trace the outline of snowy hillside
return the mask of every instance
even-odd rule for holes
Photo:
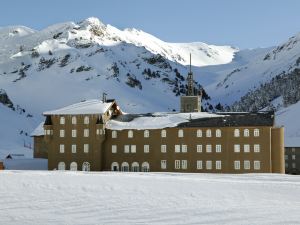
[[[39,32],[23,26],[15,26],[0,28],[0,87],[7,95],[14,105],[20,107],[25,115],[20,117],[20,110],[10,111],[11,115],[7,116],[7,109],[0,108],[0,118],[6,118],[5,125],[0,127],[0,133],[6,133],[7,126],[11,131],[6,134],[11,137],[1,142],[0,149],[22,142],[29,145],[30,139],[27,135],[25,139],[19,135],[22,130],[28,134],[43,119],[41,115],[43,111],[49,110],[87,99],[100,98],[103,92],[107,93],[109,98],[115,98],[124,110],[130,112],[169,111],[178,110],[179,104],[178,95],[185,93],[185,78],[188,70],[185,65],[189,63],[189,52],[193,54],[193,66],[229,63],[237,50],[228,46],[215,46],[202,43],[170,43],[164,42],[153,36],[142,31],[134,29],[120,30],[110,25],[105,25],[96,18],[89,18],[78,23],[70,22],[53,25]]]
[[[296,101],[291,103],[285,98],[290,98],[289,94],[296,95],[295,91],[289,90],[284,86],[289,83],[284,83],[282,80],[286,79],[290,80],[295,79],[288,75],[297,73],[300,66],[300,33],[299,33],[280,45],[275,47],[263,49],[245,50],[238,52],[232,62],[228,64],[210,68],[203,68],[209,73],[213,73],[215,80],[208,84],[205,88],[212,98],[215,103],[222,102],[223,105],[231,105],[236,102],[240,101],[241,97],[244,97],[243,101],[240,105],[246,105],[250,111],[264,108],[272,101],[281,96],[283,96],[284,104],[285,106],[298,102]],[[278,91],[273,93],[268,93],[268,88],[273,90],[278,88]],[[249,91],[253,91],[253,96],[247,95]],[[265,84],[271,83],[272,81],[273,83],[266,87],[262,86]],[[238,110],[244,110],[240,106],[236,105]],[[256,97],[258,100],[255,104],[253,99]],[[266,99],[262,98],[265,96],[269,98]],[[254,90],[260,90],[254,93]]]
[[[0,175],[1,184],[0,189],[0,224],[11,225],[45,225],[52,224],[61,225],[70,224],[74,225],[85,224],[165,224],[228,224],[232,225],[249,224],[298,224],[300,220],[300,202],[298,196],[300,189],[300,177],[287,175],[246,174],[242,175],[207,174],[145,173],[116,173],[103,172],[97,173],[46,171],[40,172],[18,171],[2,171]]]
[[[298,88],[300,84],[300,34],[291,38],[286,42],[276,47],[261,49],[243,50],[239,51],[229,46],[216,46],[199,42],[191,43],[168,43],[140,30],[132,29],[120,30],[110,25],[105,25],[96,18],[89,18],[78,23],[70,22],[56,24],[39,31],[22,26],[0,27],[0,116],[4,125],[0,127],[0,132],[4,138],[0,143],[1,157],[13,149],[16,153],[29,146],[31,142],[29,134],[43,119],[41,112],[58,108],[87,99],[101,98],[103,92],[107,93],[109,98],[115,98],[123,110],[132,113],[136,112],[171,111],[179,109],[179,96],[186,93],[186,85],[187,65],[189,61],[189,54],[192,53],[192,62],[197,88],[204,87],[205,92],[210,96],[210,100],[204,101],[203,106],[207,109],[215,110],[218,103],[221,109],[225,107],[239,111],[248,111],[272,108],[276,110],[297,103],[300,99],[300,92]],[[8,97],[11,102],[6,103]],[[285,127],[290,126],[284,122]]]

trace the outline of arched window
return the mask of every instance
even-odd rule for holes
[[[166,130],[162,130],[161,133],[161,137],[166,137]]]
[[[61,116],[63,117],[60,117],[60,124],[65,124],[65,117]]]
[[[119,171],[119,164],[117,162],[113,162],[111,166],[111,170],[114,171]]]
[[[260,134],[259,129],[254,129],[254,135],[255,137],[259,137]]]
[[[133,132],[134,131],[130,130],[128,132],[128,138],[133,138]]]
[[[129,164],[127,162],[123,162],[121,165],[121,171],[126,172],[130,171],[129,170]]]
[[[139,172],[139,163],[135,162],[133,162],[131,166],[131,171],[135,172]]]
[[[82,171],[90,171],[90,163],[86,162],[85,161],[82,165]]]
[[[202,137],[202,131],[203,130],[199,129],[197,131],[197,137]]]
[[[240,136],[240,132],[239,129],[235,129],[234,132],[234,137],[239,137]]]
[[[59,162],[58,165],[58,170],[65,170],[65,163],[63,162]]]
[[[142,172],[149,172],[150,171],[150,167],[148,162],[143,162],[142,165]]]
[[[77,123],[77,119],[74,115],[72,118],[72,124],[76,124]]]
[[[70,170],[73,171],[77,171],[77,163],[76,162],[72,162],[70,165]]]
[[[216,131],[216,137],[221,137],[221,131],[222,130],[218,129]]]
[[[89,124],[89,118],[90,117],[86,116],[84,118],[84,124]]]
[[[144,133],[144,137],[147,138],[149,137],[149,130],[145,130]]]
[[[206,131],[206,137],[211,137],[212,135],[211,131],[212,130],[208,129]]]
[[[249,129],[244,129],[244,137],[249,137]]]
[[[178,137],[183,137],[184,135],[183,130],[181,129],[179,130],[178,131]]]

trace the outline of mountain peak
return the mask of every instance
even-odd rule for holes
[[[79,24],[87,27],[88,26],[92,26],[105,27],[105,24],[100,21],[97,17],[90,17],[80,22]]]

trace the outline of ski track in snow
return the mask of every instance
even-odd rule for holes
[[[300,218],[299,210],[300,206],[299,192],[300,188],[300,176],[257,174],[233,175],[201,174],[154,173],[128,173],[94,172],[89,173],[79,172],[43,171],[36,172],[30,171],[1,171],[0,176],[0,224],[11,225],[40,225],[55,224],[59,225],[74,224],[179,224],[299,224]]]

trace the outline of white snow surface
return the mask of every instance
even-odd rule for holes
[[[30,136],[33,136],[31,137],[36,136],[43,136],[44,134],[44,126],[43,128],[44,122],[41,122],[34,130],[31,134]]]
[[[92,114],[102,114],[106,112],[113,103],[114,102],[111,102],[107,103],[97,99],[90,99],[92,100],[88,100],[70,105],[62,108],[50,111],[47,111],[42,114],[47,115],[76,115],[83,114],[81,115]]]
[[[289,106],[278,111],[275,118],[276,120],[276,125],[281,126],[287,125],[289,126],[285,126],[285,146],[288,147],[300,147],[300,127],[299,123],[300,107],[300,102],[297,103]]]
[[[113,130],[134,129],[138,130],[149,129],[159,129],[171,127],[176,127],[179,123],[189,122],[190,119],[208,118],[215,117],[222,117],[225,115],[219,115],[211,113],[201,112],[197,113],[154,113],[150,115],[152,116],[143,116],[145,115],[138,116],[131,121],[127,122],[123,122],[122,120],[117,120],[113,119],[108,121],[106,127],[109,129]]]
[[[0,171],[0,178],[1,182],[0,189],[0,224],[11,225],[64,225],[69,224],[76,225],[123,224],[121,225],[148,224],[188,225],[209,224],[251,225],[256,224],[264,225],[285,224],[299,224],[300,218],[300,201],[299,197],[300,187],[300,176],[268,174],[247,174],[241,175],[209,174],[150,173],[77,172],[47,171]]]

